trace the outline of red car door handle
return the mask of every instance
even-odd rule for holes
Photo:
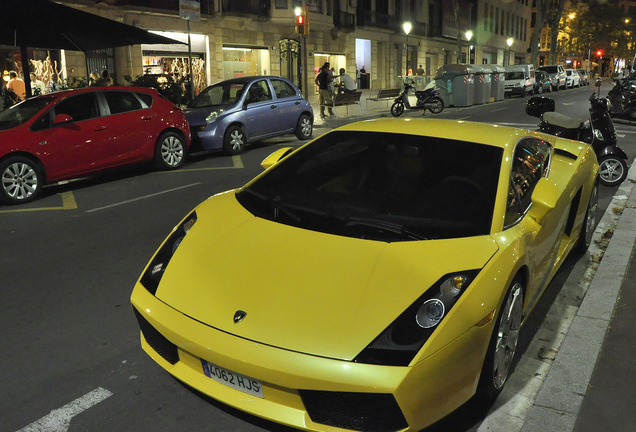
[[[143,116],[141,119],[145,121],[151,120],[154,117],[152,116]]]
[[[97,131],[101,131],[106,129],[106,126],[101,126],[99,127],[98,127],[94,130]]]

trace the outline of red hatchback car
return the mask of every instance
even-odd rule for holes
[[[0,201],[9,204],[25,203],[34,199],[45,184],[80,176],[91,172],[143,161],[153,161],[158,169],[176,169],[182,165],[191,142],[189,125],[180,109],[153,89],[133,87],[105,87],[101,88],[88,88],[51,93],[27,100],[0,112]]]

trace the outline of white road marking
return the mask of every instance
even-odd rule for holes
[[[70,427],[70,424],[73,417],[79,414],[111,396],[113,393],[100,387],[71,402],[59,409],[51,411],[48,415],[21,429],[16,432],[67,432]]]
[[[152,194],[132,199],[112,204],[105,206],[92,209],[86,211],[87,213],[94,212],[110,208],[117,206],[126,204],[157,196],[160,195],[171,192],[198,185],[202,184],[202,182],[195,183],[179,187]]]

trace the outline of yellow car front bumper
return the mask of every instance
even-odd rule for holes
[[[141,340],[143,349],[161,366],[174,376],[199,391],[233,407],[266,419],[298,428],[315,431],[355,430],[374,432],[386,432],[402,430],[420,430],[447,415],[469,399],[475,392],[492,329],[492,321],[482,327],[473,327],[448,345],[421,361],[408,367],[372,365],[313,356],[286,350],[240,338],[205,325],[186,316],[154,297],[138,282],[133,292],[131,300],[142,330]],[[263,398],[250,395],[215,381],[204,374],[201,359],[245,376],[260,380],[263,390]]]

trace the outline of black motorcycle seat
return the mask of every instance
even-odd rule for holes
[[[562,114],[555,112],[546,112],[543,114],[543,118],[548,124],[557,126],[568,129],[580,129],[585,120],[580,119],[572,118]]]

